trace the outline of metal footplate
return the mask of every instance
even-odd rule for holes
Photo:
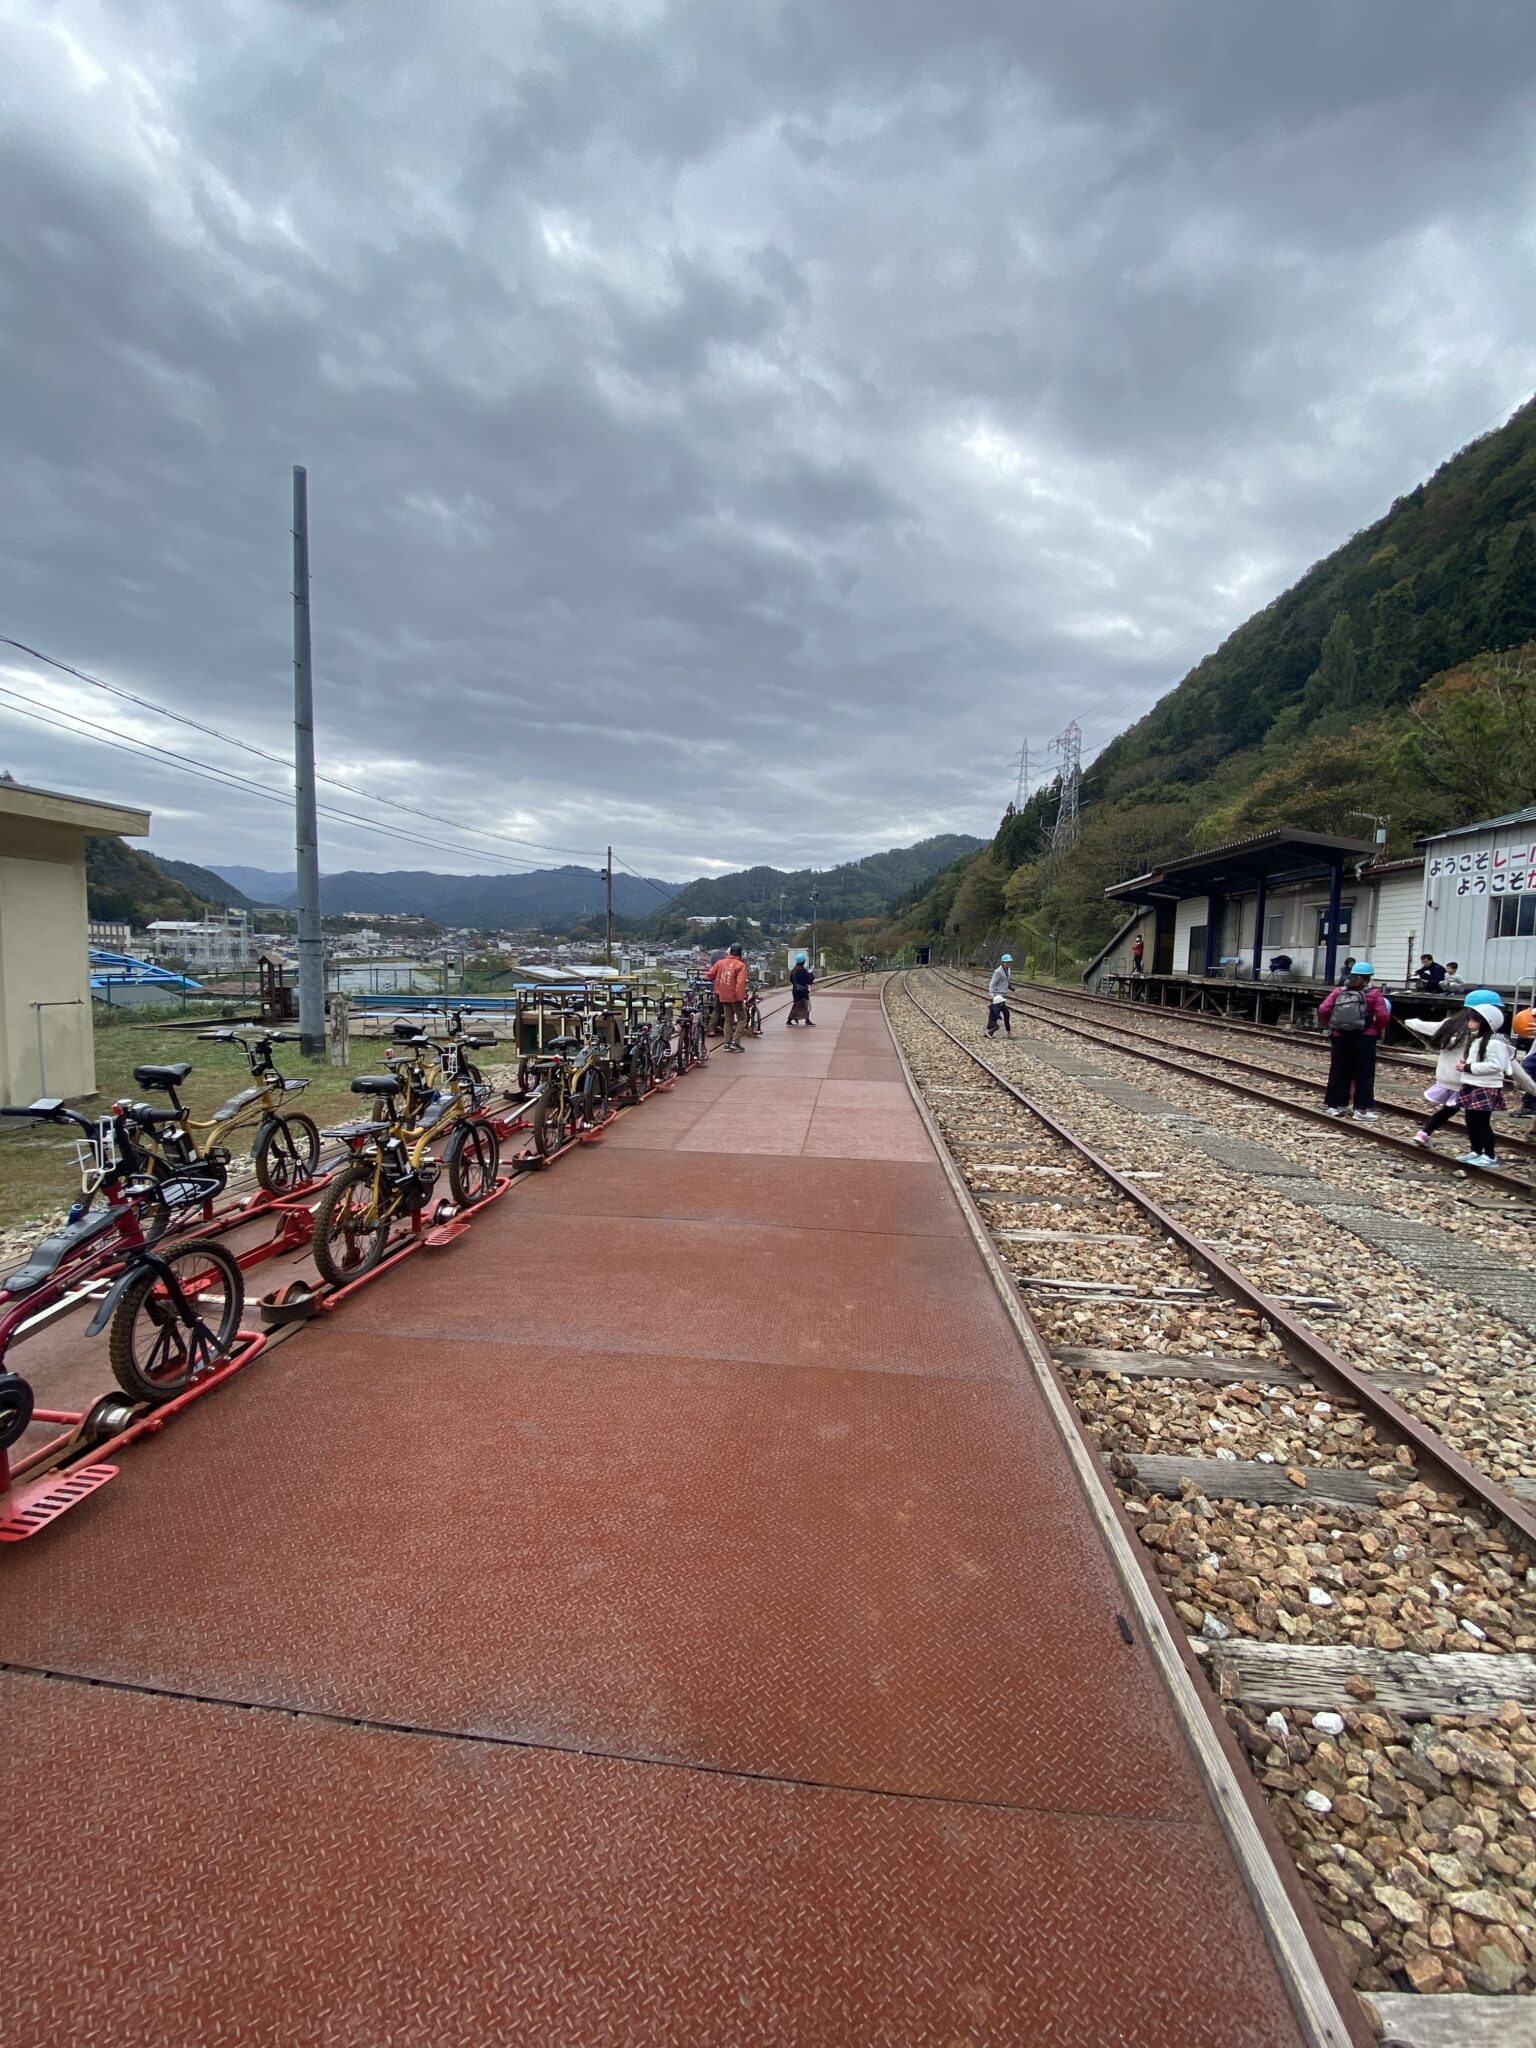
[[[43,1478],[2,1501],[4,1515],[0,1522],[0,1542],[18,1542],[33,1536],[118,1475],[119,1467],[108,1464],[88,1464],[77,1467],[65,1474]]]

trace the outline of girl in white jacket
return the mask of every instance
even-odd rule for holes
[[[1437,1056],[1434,1086],[1425,1094],[1440,1105],[1415,1136],[1416,1143],[1428,1145],[1434,1132],[1460,1113],[1464,1113],[1471,1147],[1456,1163],[1486,1169],[1497,1165],[1492,1115],[1504,1105],[1503,1089],[1510,1080],[1529,1088],[1511,1042],[1503,1035],[1504,1012],[1497,1003],[1486,1001],[1470,1002],[1459,1013],[1439,1021],[1404,1019],[1405,1026],[1434,1046]]]

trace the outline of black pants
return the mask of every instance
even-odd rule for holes
[[[1325,1105],[1331,1108],[1350,1107],[1352,1094],[1354,1109],[1363,1110],[1374,1107],[1374,1087],[1377,1053],[1377,1039],[1362,1033],[1333,1035],[1330,1042],[1330,1066],[1325,1092]]]
[[[1007,1035],[1011,1035],[1011,1016],[1006,1000],[989,1001],[987,1028],[988,1035],[995,1035],[1000,1020]]]
[[[1464,1111],[1470,1149],[1488,1157],[1496,1157],[1495,1141],[1491,1111],[1468,1108]],[[1423,1127],[1431,1136],[1461,1113],[1461,1105],[1454,1100],[1436,1110]]]

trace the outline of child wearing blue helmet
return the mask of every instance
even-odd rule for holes
[[[989,1003],[986,1036],[995,1037],[1000,1022],[1007,1035],[1011,1036],[1011,1017],[1006,998],[1011,988],[1011,954],[1004,952],[990,978],[988,990]]]

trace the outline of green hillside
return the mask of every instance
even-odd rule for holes
[[[88,836],[85,843],[89,914],[92,919],[127,923],[139,930],[154,919],[194,919],[207,914],[208,901],[194,892],[152,858],[113,836]]]
[[[210,870],[190,862],[169,859],[158,856],[145,856],[163,872],[192,892],[200,901],[217,906],[238,909],[254,908],[252,900],[231,883]]]
[[[1035,952],[1055,932],[1066,957],[1085,958],[1115,926],[1102,889],[1161,860],[1280,824],[1370,837],[1361,813],[1388,817],[1389,851],[1408,852],[1416,835],[1536,802],[1536,450],[1536,400],[1455,457],[1237,630],[1136,724],[1110,744],[1082,778],[1082,835],[1069,857],[1052,861],[1046,849],[1056,792],[1046,789],[1004,822],[990,847],[940,875],[902,920],[905,935],[978,944],[1004,930]]]
[[[650,929],[659,934],[683,929],[689,916],[750,917],[775,925],[783,921],[804,922],[811,916],[811,889],[816,888],[818,916],[824,921],[856,919],[884,914],[954,860],[985,843],[970,836],[951,834],[931,838],[906,848],[894,849],[825,870],[781,871],[766,865],[692,883],[680,890],[651,922]]]

